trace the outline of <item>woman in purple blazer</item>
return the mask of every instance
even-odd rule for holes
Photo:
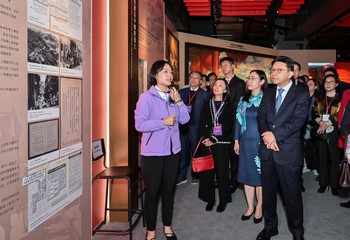
[[[146,184],[145,197],[145,213],[147,232],[146,239],[155,239],[156,230],[157,209],[159,193],[162,193],[162,217],[164,228],[163,227],[164,234],[167,240],[176,240],[177,238],[171,227],[172,223],[174,198],[174,192],[181,148],[179,130],[179,123],[184,124],[189,120],[189,114],[187,108],[183,103],[178,92],[174,87],[170,88],[173,78],[173,69],[170,63],[163,60],[158,60],[152,66],[150,72],[150,82],[151,86],[149,90],[141,95],[137,103],[135,111],[135,126],[136,130],[142,133],[141,144],[140,162]]]

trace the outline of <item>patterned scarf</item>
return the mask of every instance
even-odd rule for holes
[[[240,98],[240,100],[239,104],[237,108],[236,117],[237,120],[241,126],[241,134],[243,134],[246,130],[246,109],[251,107],[253,104],[255,107],[259,107],[260,104],[262,99],[263,94],[261,91],[259,94],[253,95],[250,96],[249,102],[243,101],[243,97]]]

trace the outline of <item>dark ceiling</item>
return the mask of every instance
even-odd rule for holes
[[[279,49],[337,49],[337,62],[350,62],[350,0],[305,0],[296,14],[290,15],[278,15],[276,11],[282,3],[283,0],[272,0],[270,5],[264,16],[222,16],[221,11],[222,0],[211,0],[211,7],[210,16],[189,16],[189,13],[183,0],[164,0],[166,9],[166,14],[178,31],[186,32],[210,37]]]

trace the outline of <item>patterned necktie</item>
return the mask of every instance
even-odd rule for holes
[[[275,113],[277,113],[281,105],[282,101],[282,94],[284,90],[285,89],[280,88],[279,90],[278,88],[278,96],[276,100],[275,107],[275,111],[276,109]]]

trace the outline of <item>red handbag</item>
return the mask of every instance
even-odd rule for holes
[[[201,156],[196,156],[198,149],[202,142],[203,136],[199,141],[195,150],[193,154],[192,161],[192,170],[195,172],[201,172],[214,169],[214,161],[212,153],[210,147],[208,147],[209,151],[209,155]]]

